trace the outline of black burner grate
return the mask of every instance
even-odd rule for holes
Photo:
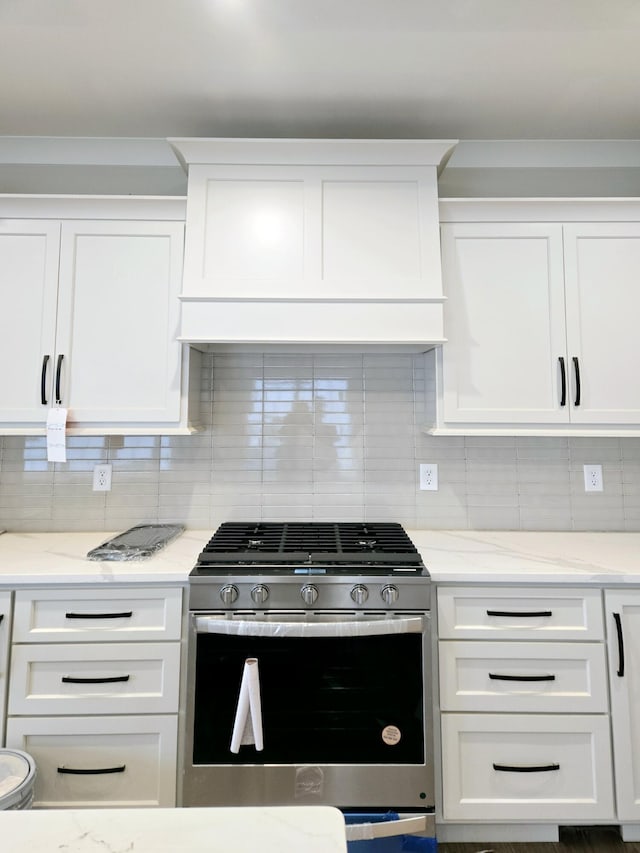
[[[360,564],[365,562],[384,565],[421,563],[420,555],[401,525],[397,523],[342,523],[318,522],[302,523],[258,522],[252,523],[226,522],[219,527],[200,556],[200,563],[277,563],[281,564],[296,563]]]

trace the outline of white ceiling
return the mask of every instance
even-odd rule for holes
[[[640,139],[640,0],[0,0],[0,136],[130,137],[209,136],[410,137],[469,139]]]

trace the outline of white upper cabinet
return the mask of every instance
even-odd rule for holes
[[[567,408],[561,406],[561,358],[566,371],[562,226],[521,223],[443,224],[442,233],[443,264],[448,301],[445,312],[444,385],[444,417],[445,421],[490,423],[565,422]]]
[[[54,363],[60,232],[60,222],[0,219],[0,312],[3,318],[3,331],[0,337],[0,357],[3,365],[0,401],[0,420],[4,423],[42,423],[46,418],[47,407],[52,404],[52,377],[55,370]]]
[[[307,140],[170,140],[188,170],[187,226],[183,286],[182,339],[195,342],[348,343],[388,343],[421,344],[442,342],[442,293],[437,200],[437,169],[454,142]]]
[[[637,434],[640,421],[640,385],[633,381],[633,366],[640,363],[640,338],[633,327],[640,308],[640,204],[623,200],[616,202],[446,202],[441,229],[445,307],[445,335],[447,342],[438,355],[439,390],[436,433],[519,434]]]
[[[640,336],[637,329],[640,309],[640,221],[585,223],[564,226],[565,286],[567,310],[567,353],[571,364],[573,385],[570,415],[572,423],[640,424],[640,384],[637,380],[637,371],[640,366]]]
[[[69,431],[112,433],[188,430],[188,387],[190,366],[198,358],[177,340],[180,311],[179,294],[182,269],[184,222],[107,218],[103,219],[0,219],[0,268],[2,272],[0,306],[7,321],[0,348],[6,369],[0,408],[0,432],[43,431],[50,406],[67,407]]]

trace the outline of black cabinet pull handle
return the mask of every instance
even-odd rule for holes
[[[580,374],[579,361],[578,357],[573,357],[573,362],[575,374],[576,390],[574,404],[575,407],[580,406],[581,398],[581,385]]]
[[[106,768],[86,769],[59,767],[57,768],[57,772],[61,774],[84,775],[96,775],[117,773],[121,773],[125,771],[127,765],[121,765],[114,767]]]
[[[525,617],[529,618],[542,617],[552,617],[552,611],[519,611],[521,612],[511,611],[487,610],[486,612],[487,616],[504,617]]]
[[[132,611],[127,611],[125,612],[103,613],[82,613],[68,612],[65,614],[65,618],[70,619],[104,619],[127,618],[132,618]]]
[[[2,622],[4,618],[4,614],[0,614],[0,623]]]
[[[86,677],[88,678],[81,677],[63,676],[61,679],[63,683],[86,684],[112,683],[121,682],[126,682],[130,679],[130,675],[126,675],[110,677]]]
[[[566,390],[567,392],[566,376],[565,361],[564,357],[559,357],[560,370],[561,374],[561,395],[560,406],[563,407],[566,405]]]
[[[555,681],[556,676],[552,674],[538,675],[507,675],[492,673],[488,673],[489,678],[493,680],[498,680],[518,682],[534,682]]]
[[[620,678],[624,676],[625,663],[623,630],[622,627],[621,617],[619,613],[613,613],[614,621],[615,619],[618,647],[618,654],[619,658],[617,674]]]
[[[47,405],[48,401],[46,395],[46,387],[47,365],[50,357],[47,353],[43,358],[41,374],[41,405]]]
[[[497,771],[506,772],[519,772],[523,773],[540,772],[557,771],[560,769],[560,765],[555,763],[546,765],[505,765],[493,763],[493,769]]]
[[[62,364],[64,356],[63,354],[59,354],[58,357],[56,370],[55,391],[55,400],[58,405],[62,402],[61,397],[61,374]]]

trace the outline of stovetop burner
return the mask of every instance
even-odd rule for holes
[[[263,522],[248,523],[228,522],[219,527],[198,558],[196,569],[199,573],[234,570],[259,569],[274,572],[289,570],[295,573],[317,567],[328,573],[369,570],[392,572],[396,571],[421,573],[424,569],[420,555],[401,525],[397,523]]]
[[[310,522],[226,522],[219,527],[202,552],[189,576],[189,608],[195,612],[251,613],[255,611],[296,612],[409,611],[427,612],[430,608],[430,577],[418,551],[399,523]]]

